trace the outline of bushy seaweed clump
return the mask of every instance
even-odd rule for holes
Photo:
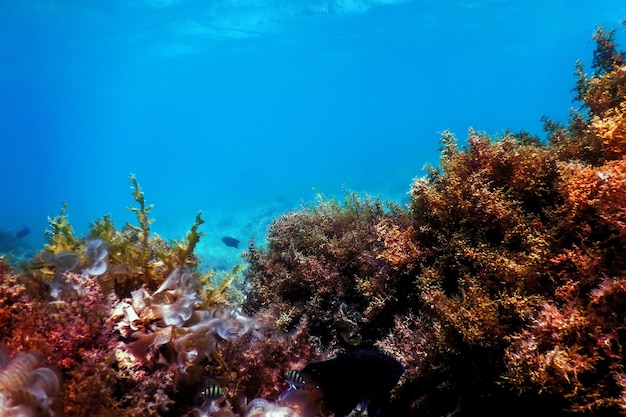
[[[149,230],[154,219],[148,217],[153,205],[146,205],[143,192],[135,177],[131,175],[130,180],[133,185],[133,197],[137,205],[128,208],[137,214],[138,225],[127,223],[121,231],[116,228],[109,214],[93,223],[87,237],[81,240],[75,235],[67,214],[67,204],[64,205],[59,215],[53,219],[49,219],[49,228],[46,232],[48,240],[44,250],[34,260],[30,270],[35,274],[39,273],[51,277],[58,273],[80,269],[90,275],[99,276],[99,281],[106,292],[113,292],[120,297],[127,297],[132,290],[144,285],[154,290],[178,266],[185,265],[193,267],[197,266],[198,260],[194,253],[195,245],[204,234],[197,229],[204,223],[199,212],[185,240],[169,242]]]
[[[51,219],[46,248],[21,273],[15,273],[0,257],[0,414],[14,415],[105,416],[171,416],[220,414],[224,417],[242,415],[262,415],[251,400],[261,396],[271,401],[287,386],[281,374],[287,369],[300,367],[319,356],[303,325],[289,336],[260,317],[248,317],[241,312],[238,305],[241,295],[232,285],[242,267],[237,267],[230,273],[198,274],[194,247],[203,234],[198,229],[203,222],[199,213],[185,240],[168,242],[150,232],[150,206],[146,204],[139,183],[131,176],[139,226],[126,225],[121,231],[115,228],[109,215],[94,223],[86,238],[75,237],[65,205],[58,217]],[[225,392],[224,398],[206,398],[202,393],[209,383],[218,382]]]
[[[360,346],[381,336],[380,329],[390,325],[394,319],[389,312],[404,296],[401,279],[412,269],[399,260],[391,261],[382,256],[385,245],[384,237],[391,240],[393,234],[413,233],[406,215],[404,224],[400,219],[401,209],[370,198],[361,198],[351,192],[343,204],[335,200],[320,197],[317,204],[280,217],[271,225],[267,240],[268,249],[264,251],[252,246],[246,257],[250,264],[247,274],[253,287],[245,305],[250,311],[257,311],[262,307],[268,307],[276,315],[279,325],[286,329],[292,329],[305,317],[312,332],[320,337],[324,345],[330,347]]]
[[[567,127],[546,119],[547,144],[525,133],[507,133],[495,139],[471,129],[466,146],[460,150],[452,133],[443,133],[441,165],[411,185],[411,206],[385,210],[383,203],[350,195],[345,206],[330,200],[278,218],[270,229],[267,250],[252,246],[247,255],[251,292],[244,307],[250,312],[269,311],[279,325],[289,328],[305,318],[312,335],[329,346],[353,349],[373,344],[402,361],[407,370],[393,401],[394,415],[527,415],[531,413],[615,415],[626,413],[626,377],[624,372],[626,337],[626,283],[624,250],[626,239],[626,67],[623,53],[617,51],[612,32],[599,29],[595,35],[597,46],[590,76],[578,63],[576,92],[583,108],[572,115]]]

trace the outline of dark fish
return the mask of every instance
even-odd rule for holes
[[[374,417],[379,415],[381,406],[389,400],[390,392],[397,383],[404,372],[404,368],[398,361],[391,357],[376,351],[366,350],[361,350],[347,353],[326,361],[311,363],[305,366],[300,373],[302,378],[315,397],[319,398],[322,410],[327,413],[331,412],[337,417],[343,417],[348,415],[357,407],[367,405],[367,416]]]
[[[236,248],[237,248],[238,250],[240,241],[238,239],[228,236],[224,236],[226,237],[222,237],[221,240],[226,246]]]
[[[27,227],[25,226],[15,234],[17,238],[22,238],[28,235],[29,234],[31,230]]]

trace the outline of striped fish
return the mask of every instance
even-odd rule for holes
[[[224,390],[220,386],[215,383],[210,383],[207,387],[200,392],[200,395],[206,399],[211,401],[215,401],[225,396],[226,394]]]
[[[294,390],[303,388],[306,384],[299,370],[288,370],[284,372],[285,380],[289,383],[290,389]]]

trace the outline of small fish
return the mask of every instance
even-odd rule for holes
[[[18,239],[20,239],[28,235],[28,233],[29,235],[31,230],[26,226],[25,226],[15,234]]]
[[[288,370],[284,372],[285,378],[289,384],[290,388],[294,390],[303,388],[306,384],[299,370]]]
[[[229,236],[225,236],[221,238],[221,240],[226,246],[236,248],[237,248],[238,250],[240,241],[237,239]]]
[[[215,401],[225,396],[226,394],[224,390],[220,386],[215,383],[210,383],[207,387],[200,392],[201,396],[210,401]]]
[[[306,388],[317,398],[320,408],[326,413],[332,413],[337,417],[347,416],[358,407],[367,407],[367,416],[372,417],[379,416],[381,407],[389,400],[390,392],[397,383],[404,372],[404,367],[395,359],[380,352],[369,350],[360,350],[347,353],[326,361],[311,363],[305,366],[299,373],[306,384]]]

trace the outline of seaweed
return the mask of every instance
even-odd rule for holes
[[[202,212],[199,212],[196,216],[195,222],[186,236],[186,241],[183,239],[172,242],[172,248],[166,252],[157,252],[157,256],[163,260],[168,267],[172,270],[178,266],[185,265],[190,265],[197,266],[198,260],[192,256],[196,245],[204,234],[203,232],[198,232],[198,229],[205,221],[201,218]]]
[[[93,223],[86,238],[76,238],[68,219],[66,203],[57,217],[50,220],[49,241],[30,269],[17,274],[0,258],[0,342],[17,355],[0,354],[0,407],[39,406],[38,412],[67,416],[195,415],[248,416],[304,414],[280,402],[288,385],[280,375],[338,352],[376,348],[400,361],[406,372],[392,394],[389,416],[494,415],[506,412],[515,416],[534,414],[614,416],[626,413],[626,351],[626,259],[622,256],[626,238],[626,64],[611,32],[598,28],[591,75],[577,65],[577,98],[583,105],[565,125],[544,118],[548,141],[544,143],[525,131],[494,136],[471,129],[464,147],[450,131],[441,135],[441,163],[413,181],[407,208],[348,191],[345,201],[319,195],[316,203],[276,218],[268,232],[266,248],[252,243],[245,255],[248,264],[238,266],[229,273],[198,274],[195,251],[202,234],[202,213],[198,213],[185,239],[169,242],[151,232],[151,209],[135,176],[130,177],[138,224],[116,229],[110,214]],[[41,404],[30,395],[43,375],[49,383]],[[224,399],[206,398],[206,386],[218,383]],[[248,294],[234,287],[241,273],[247,278]],[[59,393],[50,371],[55,367],[63,379]]]
[[[186,239],[168,242],[156,234],[151,233],[150,226],[154,220],[149,216],[153,206],[147,204],[141,187],[135,176],[131,175],[129,179],[132,184],[132,196],[138,206],[129,207],[137,216],[138,226],[127,223],[121,231],[116,228],[110,215],[106,215],[102,218],[92,223],[89,235],[89,239],[102,239],[108,245],[109,259],[109,267],[106,273],[100,277],[101,284],[109,291],[114,291],[120,296],[128,296],[133,289],[142,284],[154,289],[170,274],[177,268],[185,266],[195,268],[199,262],[194,253],[195,247],[204,233],[198,230],[204,222],[199,211],[192,227],[188,233]]]
[[[245,266],[239,264],[229,273],[210,272],[201,276],[197,271],[196,246],[203,234],[199,229],[204,222],[199,212],[185,239],[169,243],[151,231],[150,205],[146,203],[139,182],[131,175],[138,226],[128,225],[118,231],[109,214],[94,222],[85,238],[76,237],[68,219],[66,203],[57,218],[50,220],[49,243],[23,273],[17,274],[0,257],[0,342],[13,351],[40,353],[35,364],[33,354],[19,354],[9,363],[0,352],[0,408],[16,413],[27,411],[32,406],[44,415],[82,416],[185,415],[193,410],[203,385],[211,378],[220,379],[233,402],[244,395],[280,392],[281,374],[290,366],[303,365],[307,359],[317,358],[315,347],[310,344],[305,328],[294,339],[260,319],[244,315],[239,309],[243,296],[234,284]],[[54,367],[64,381],[60,388],[54,385],[46,366]],[[214,407],[223,408],[222,414],[235,416],[228,402]],[[39,387],[41,376],[48,378],[48,388]],[[246,403],[233,405],[241,413],[246,412]],[[25,366],[19,366],[21,358],[33,359]],[[275,366],[271,369],[264,368],[271,360]]]
[[[132,230],[138,233],[138,239],[140,244],[141,250],[138,255],[138,261],[140,266],[143,267],[144,271],[149,271],[148,264],[150,257],[150,249],[149,244],[150,224],[152,224],[155,219],[149,218],[149,214],[153,207],[153,205],[146,206],[143,192],[135,176],[131,174],[129,178],[133,185],[133,191],[132,196],[139,205],[139,207],[129,207],[130,210],[136,213],[139,222],[139,226],[135,226],[128,223],[127,226]]]
[[[409,210],[382,210],[382,203],[349,195],[347,205],[331,199],[319,199],[318,205],[281,216],[270,226],[267,249],[252,245],[245,256],[250,265],[246,272],[252,289],[244,305],[252,314],[269,314],[286,330],[305,318],[311,335],[330,348],[350,350],[374,345],[401,361],[407,371],[395,393],[392,415],[496,415],[507,402],[510,414],[549,413],[556,415],[616,415],[625,413],[626,385],[623,371],[625,336],[623,299],[626,264],[622,253],[626,240],[626,63],[614,42],[613,32],[598,27],[591,75],[577,63],[576,99],[582,104],[565,125],[543,118],[548,138],[546,144],[524,131],[495,137],[470,129],[465,147],[460,147],[451,131],[442,133],[440,165],[426,168],[427,175],[412,182]]]
[[[325,346],[365,346],[377,337],[383,322],[392,322],[388,307],[402,302],[405,298],[400,281],[406,280],[410,273],[409,268],[400,268],[378,253],[385,244],[385,233],[396,223],[401,230],[406,230],[407,217],[397,205],[388,205],[377,199],[367,196],[361,197],[354,193],[347,193],[344,203],[319,195],[316,203],[301,210],[281,216],[269,228],[267,249],[263,249],[252,245],[244,257],[250,263],[245,273],[250,282],[251,290],[244,304],[245,310],[255,313],[269,306],[277,316],[276,321],[285,330],[293,330],[302,319],[306,319],[312,336],[320,337]]]
[[[53,218],[48,218],[49,229],[45,232],[48,242],[44,247],[45,250],[53,254],[57,254],[66,251],[74,251],[78,248],[79,240],[75,235],[67,214],[68,206],[67,202],[64,202],[59,214]]]

